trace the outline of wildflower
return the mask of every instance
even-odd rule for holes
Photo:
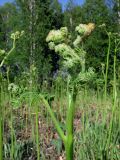
[[[64,43],[60,44],[59,44],[55,46],[55,52],[59,52],[64,54],[65,55],[67,55],[67,52],[71,51],[70,50],[69,46],[68,46]],[[65,53],[63,53],[63,52],[64,52]]]
[[[91,32],[95,29],[95,24],[93,23],[89,23],[87,26],[87,30],[86,34],[88,35],[92,33]]]
[[[18,32],[20,31],[16,31],[16,32],[11,34],[11,39],[19,39],[24,33],[24,31]]]
[[[61,44],[59,44],[55,46],[55,52],[59,52],[63,57],[64,58],[66,58],[68,56],[72,58],[78,57],[77,56],[72,48],[64,43]]]
[[[11,93],[15,93],[15,94],[19,91],[19,87],[15,84],[14,83],[10,83],[8,86],[8,91],[11,91]]]
[[[10,37],[12,38],[10,39],[15,39],[15,33],[12,33]]]
[[[82,35],[87,31],[87,27],[86,26],[88,25],[84,24],[81,24],[75,28],[75,32],[76,31],[81,35]]]
[[[80,63],[81,65],[82,71],[81,75],[84,71],[85,73],[85,58],[86,52],[82,49],[83,48],[78,46],[86,36],[89,36],[94,29],[95,28],[95,24],[94,23],[90,23],[86,24],[81,24],[78,26],[77,26],[75,30],[77,31],[77,37],[75,41],[73,42],[74,48],[67,44],[71,43],[71,38],[69,34],[68,35],[68,31],[67,27],[61,27],[60,30],[51,30],[48,35],[46,39],[46,41],[48,42],[49,48],[52,50],[56,50],[54,51],[59,53],[59,54],[63,59],[63,64],[65,68],[70,68],[74,66],[75,64]],[[87,77],[89,80],[90,75],[94,74],[93,73],[92,70],[89,70],[89,71],[84,74],[86,75],[84,75],[79,76],[84,79]]]
[[[76,27],[75,31],[79,32],[78,33],[78,35],[76,39],[73,43],[74,47],[78,47],[78,45],[82,42],[85,37],[89,36],[94,29],[95,28],[95,24],[94,23],[91,23],[87,24],[80,24],[80,25]]]
[[[48,42],[52,41],[56,43],[60,42],[64,40],[64,37],[61,31],[59,30],[51,30],[48,35],[46,39],[46,42]]]
[[[74,63],[73,59],[69,58],[66,58],[65,62],[64,60],[63,63],[64,67],[69,68],[73,67]]]
[[[67,37],[68,33],[68,31],[67,27],[62,27],[60,28],[61,34],[65,37]]]
[[[48,45],[50,50],[54,50],[55,49],[55,45],[54,42],[50,42]]]
[[[89,23],[87,24],[81,24],[78,26],[77,26],[75,30],[82,36],[86,36],[90,35],[90,33],[94,30],[95,26],[95,24],[93,23]]]

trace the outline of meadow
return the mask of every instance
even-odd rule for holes
[[[92,33],[95,27],[93,23],[81,24],[76,27],[77,37],[73,43],[73,47],[68,46],[68,31],[66,27],[61,27],[60,30],[54,30],[50,31],[46,39],[50,49],[53,50],[62,57],[62,64],[63,68],[68,68],[67,72],[61,69],[51,80],[49,79],[44,80],[41,85],[38,80],[37,68],[32,64],[27,72],[23,72],[20,76],[14,78],[14,82],[11,82],[10,75],[10,69],[8,66],[6,74],[1,73],[0,82],[0,156],[0,160],[76,160],[120,160],[120,100],[119,77],[116,72],[116,54],[119,47],[120,39],[115,38],[115,42],[113,72],[113,80],[110,82],[108,81],[109,57],[111,41],[111,33],[108,33],[108,47],[105,68],[102,68],[103,79],[98,79],[93,68],[85,69],[85,57],[86,53],[83,47],[79,47],[83,40],[85,38]],[[13,48],[6,54],[2,49],[0,53],[4,56],[0,66],[2,67],[6,61],[8,56],[12,53],[16,46],[16,39],[20,39],[24,32],[16,32],[11,35],[13,42]]]

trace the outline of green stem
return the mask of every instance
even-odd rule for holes
[[[0,90],[0,160],[3,160],[3,108],[1,102],[2,102],[2,98],[3,90],[2,85],[1,83]]]
[[[10,156],[11,160],[13,160],[14,156],[14,134],[13,123],[13,119],[12,106],[11,108],[11,149]]]
[[[8,86],[10,84],[9,73],[10,71],[10,67],[7,67],[7,78]]]
[[[52,119],[56,129],[57,129],[57,131],[62,140],[63,140],[64,144],[66,143],[66,136],[64,134],[63,130],[61,129],[59,124],[58,121],[57,121],[55,116],[51,108],[50,107],[50,106],[47,101],[46,99],[45,101],[45,99],[41,94],[40,97],[44,103],[46,108],[47,108],[48,111]]]
[[[75,89],[73,91],[73,96],[72,94],[71,96],[67,90],[68,94],[68,106],[67,111],[66,126],[66,137],[64,134],[63,130],[61,129],[59,124],[55,117],[55,116],[51,108],[50,107],[50,106],[43,96],[41,94],[41,98],[45,105],[53,121],[58,133],[62,140],[64,144],[66,153],[66,160],[73,160],[73,144],[74,140],[73,129],[74,111],[75,108],[76,94],[77,93]]]
[[[40,156],[39,145],[39,125],[38,127],[39,123],[39,119],[38,110],[38,105],[36,108],[36,140],[37,154],[37,160],[40,160]]]
[[[108,47],[107,56],[106,69],[105,82],[105,99],[106,101],[107,91],[107,86],[108,74],[109,60],[110,52],[111,44],[111,40],[110,33],[107,32],[109,40],[108,41]]]
[[[73,127],[74,113],[74,103],[72,98],[70,94],[68,98],[68,101],[69,103],[67,111],[66,126],[67,136],[67,140],[65,144],[66,156],[66,160],[73,160],[73,144],[74,140],[73,131]]]
[[[114,56],[114,82],[113,91],[114,105],[116,105],[116,98],[117,94],[116,85],[116,58],[117,48],[115,48],[114,53],[115,53]]]
[[[2,119],[2,115],[0,115],[0,160],[3,160],[3,132]],[[0,110],[1,110],[1,106],[0,105]],[[1,112],[1,111],[0,111],[0,112]]]
[[[14,37],[13,42],[13,47],[12,48],[3,59],[1,63],[0,62],[0,67],[2,67],[5,62],[5,61],[8,57],[13,51],[15,48],[15,41],[16,39]]]
[[[110,144],[112,131],[113,125],[114,116],[116,105],[117,92],[116,87],[116,59],[117,47],[115,47],[114,54],[114,76],[113,91],[113,100],[112,113],[110,122],[108,136],[106,145],[106,149],[109,148]],[[116,45],[116,40],[115,43]]]

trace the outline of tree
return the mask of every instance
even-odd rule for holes
[[[2,43],[1,46],[6,49],[8,49],[8,45],[10,48],[9,40],[9,36],[10,32],[15,31],[17,27],[17,25],[19,22],[17,15],[18,15],[17,12],[16,6],[14,4],[10,3],[6,3],[5,5],[0,7],[0,23],[1,35],[0,37],[2,41],[0,42]]]
[[[42,77],[39,79],[42,79],[49,76],[47,75],[51,73],[51,64],[52,58],[55,56],[54,51],[52,55],[51,53],[48,49],[47,45],[45,41],[47,35],[50,29],[55,28],[59,28],[62,24],[62,9],[60,5],[57,0],[45,0],[47,1],[39,0],[30,0],[26,2],[26,1],[17,0],[17,5],[21,14],[21,17],[22,27],[25,31],[26,35],[24,41],[25,46],[23,47],[24,51],[28,56],[29,65],[33,64],[33,63],[37,66],[39,73],[39,77]]]
[[[113,23],[113,17],[115,20],[116,16],[112,16],[114,15],[112,10],[110,10],[108,6],[104,0],[86,0],[82,8],[82,21],[83,23],[94,22],[96,26],[96,29],[92,36],[87,40],[86,47],[85,45],[88,54],[87,55],[88,62],[87,66],[91,65],[92,64],[98,73],[101,73],[101,63],[106,63],[106,57],[108,45],[108,37],[104,29],[100,29],[99,26],[100,25],[104,23],[107,27],[107,31],[110,32],[115,32],[116,24]],[[113,57],[111,53],[110,58],[110,63],[112,66],[113,62]],[[112,73],[112,68],[109,68],[111,71]],[[112,54],[112,49],[111,52]]]
[[[72,32],[73,29],[73,10],[75,6],[74,1],[73,0],[69,0],[66,6],[64,14],[64,23],[66,27],[67,25]]]
[[[6,3],[5,5],[0,7],[0,47],[1,49],[5,49],[6,53],[12,46],[12,42],[10,38],[11,33],[13,33],[17,31],[21,31],[22,30],[20,26],[20,21],[19,12],[15,4],[13,3]],[[11,65],[15,63],[20,65],[20,64],[23,59],[23,55],[16,51],[18,50],[16,49],[13,54],[11,54],[10,58],[9,56],[7,61],[8,65],[12,64]],[[23,39],[22,37],[21,42]],[[18,41],[17,43],[19,43]]]

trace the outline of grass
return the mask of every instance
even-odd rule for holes
[[[44,105],[40,100],[39,92],[31,92],[23,93],[22,97],[19,101],[19,105],[15,108],[12,106],[10,98],[12,98],[5,87],[1,92],[1,110],[0,133],[0,147],[4,149],[0,150],[1,159],[9,159],[9,155],[13,159],[17,160],[27,159],[31,157],[35,160],[35,158],[44,160],[45,159],[58,159],[63,156],[65,158],[65,154],[63,146],[60,142],[58,135],[49,115]],[[96,91],[92,90],[80,89],[78,94],[75,108],[76,108],[75,116],[74,121],[74,160],[87,160],[91,159],[95,160],[97,159],[104,160],[104,159],[113,160],[111,159],[119,160],[120,148],[120,140],[119,136],[120,132],[120,122],[119,95],[114,99],[112,94],[107,96],[106,101],[100,92],[98,97]],[[57,86],[57,92],[52,88],[49,95],[53,95],[53,93],[56,93],[55,98],[51,103],[52,108],[57,118],[60,122],[63,131],[65,132],[65,116],[67,113],[66,106],[67,108],[67,95],[62,93],[66,92],[65,89],[66,84],[60,91],[58,88],[61,88],[61,86]],[[51,142],[55,139],[57,146]],[[16,96],[16,102],[19,96]],[[57,153],[58,149],[61,152]]]
[[[49,86],[49,82],[45,81],[42,86],[38,87],[36,68],[32,65],[26,79],[25,76],[16,79],[15,84],[10,84],[9,69],[7,73],[7,80],[1,76],[0,101],[0,160],[26,160],[30,159],[35,160],[65,160],[103,160],[119,160],[120,154],[120,99],[119,95],[120,91],[117,87],[116,66],[116,59],[117,47],[115,47],[114,56],[113,86],[110,92],[107,91],[109,61],[110,47],[110,36],[107,56],[105,81],[105,86],[103,85],[99,90],[91,89],[86,85],[74,87],[69,84],[69,81],[66,82],[60,77]]]

